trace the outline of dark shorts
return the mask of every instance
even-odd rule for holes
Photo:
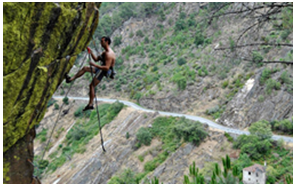
[[[112,70],[110,68],[108,71],[104,71],[97,68],[95,68],[95,78],[97,78],[100,82],[102,80],[104,76],[109,77],[111,73]]]

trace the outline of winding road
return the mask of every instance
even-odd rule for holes
[[[134,103],[128,101],[115,99],[99,98],[96,99],[99,101],[113,103],[113,102],[118,101],[128,106],[135,108],[135,109],[147,112],[157,112],[161,115],[166,116],[180,117],[184,117],[191,120],[197,121],[208,124],[210,127],[214,128],[219,129],[228,133],[230,133],[240,135],[244,134],[248,135],[251,134],[247,131],[245,131],[228,127],[226,127],[222,125],[220,125],[210,120],[200,117],[191,115],[175,113],[159,111],[156,111],[144,108]],[[290,137],[278,135],[273,135],[271,139],[278,140],[281,138],[286,142],[289,143],[289,142],[293,143],[293,137]],[[68,97],[69,99],[80,100],[87,100],[90,98],[86,97]],[[53,96],[54,97],[52,98],[61,99],[65,97],[59,96]]]

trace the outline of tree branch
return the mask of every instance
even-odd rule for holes
[[[278,47],[279,46],[293,47],[293,44],[282,44],[266,43],[250,43],[252,44],[240,45],[233,47],[235,48],[239,48],[253,46],[258,46],[265,45]],[[224,50],[231,49],[231,47],[226,47],[228,48],[218,48],[214,50]]]

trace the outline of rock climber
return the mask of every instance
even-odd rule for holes
[[[101,55],[96,56],[94,55],[89,47],[87,47],[88,52],[94,60],[95,61],[101,61],[101,65],[96,64],[90,60],[90,66],[85,66],[72,77],[70,77],[67,73],[65,74],[66,82],[67,83],[69,83],[78,78],[82,76],[86,72],[90,72],[90,74],[92,70],[94,77],[90,85],[89,86],[90,90],[89,97],[89,101],[88,105],[82,110],[85,111],[90,109],[94,109],[93,103],[94,95],[95,92],[94,89],[100,82],[104,76],[109,77],[113,79],[115,74],[114,67],[115,63],[115,59],[116,59],[114,51],[110,48],[111,40],[109,37],[105,36],[104,35],[101,39],[101,45],[104,49],[106,51],[103,51]]]

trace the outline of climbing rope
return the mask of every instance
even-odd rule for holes
[[[41,158],[37,164],[40,164],[40,162],[42,162],[44,158],[47,148],[49,145],[54,131],[60,116],[61,111],[65,103],[63,102],[59,110],[59,112],[56,120],[53,127],[52,131],[51,131],[49,139],[45,147],[45,150],[44,150]],[[66,98],[68,94],[71,89],[72,85],[73,85],[75,80],[74,79],[72,83],[71,83],[69,88],[66,94],[65,95]],[[87,55],[88,54],[85,54],[83,60],[82,64],[79,69],[80,70],[84,63],[85,59]],[[66,62],[68,62],[70,58],[68,55],[66,58]],[[38,165],[36,165],[37,169],[38,172],[39,168]]]
[[[90,69],[91,69],[92,82],[94,89],[94,94],[96,107],[96,111],[98,120],[100,133],[101,141],[101,145],[104,152],[106,152],[105,147],[104,149],[104,144],[103,139],[101,125],[100,120],[100,116],[99,112],[98,103],[96,95],[96,92],[94,84],[94,79],[93,81],[94,77],[92,69],[92,66]],[[91,60],[91,55],[89,52],[89,64]]]

